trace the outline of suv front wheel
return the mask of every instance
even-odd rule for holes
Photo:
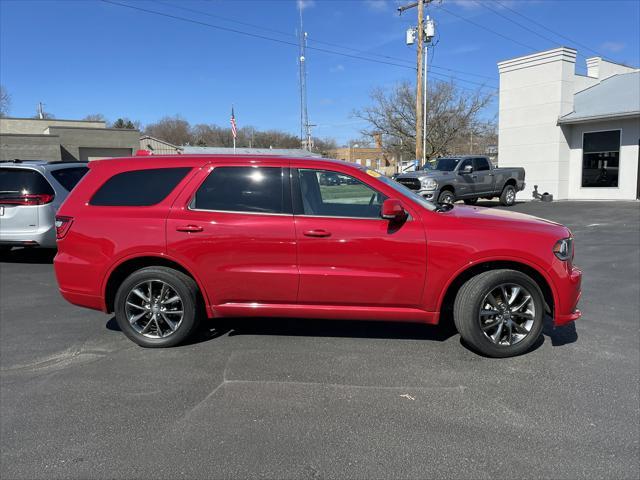
[[[147,267],[134,272],[125,279],[118,289],[115,299],[115,315],[120,328],[126,336],[140,346],[156,348],[175,346],[183,342],[195,331],[198,321],[197,294],[198,290],[197,285],[193,279],[183,273],[167,267]]]
[[[544,299],[539,287],[530,277],[519,271],[503,269],[484,272],[468,280],[458,292],[454,305],[454,322],[463,340],[473,348],[490,357],[511,357],[525,352],[531,348],[541,334],[545,310]]]

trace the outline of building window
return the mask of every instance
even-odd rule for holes
[[[618,187],[619,162],[620,142],[620,130],[584,133],[583,140],[583,154],[582,187]]]
[[[365,160],[366,164],[367,167],[371,167],[371,160],[369,159],[367,159]]]

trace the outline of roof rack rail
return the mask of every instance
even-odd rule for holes
[[[90,162],[86,161],[78,160],[79,161],[73,160],[58,160],[54,161],[46,162],[49,164],[85,164]]]

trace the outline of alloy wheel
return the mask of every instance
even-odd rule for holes
[[[184,305],[182,299],[174,287],[164,281],[156,279],[142,282],[135,285],[129,292],[126,298],[125,312],[127,320],[136,332],[146,337],[155,339],[168,337],[178,330],[184,316]]]
[[[536,314],[534,300],[530,292],[522,286],[514,283],[508,283],[499,285],[486,294],[481,303],[478,319],[481,330],[487,339],[496,345],[505,346],[512,346],[522,341],[531,332]]]

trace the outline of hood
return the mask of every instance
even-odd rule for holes
[[[499,209],[473,206],[456,205],[453,209],[439,214],[455,218],[465,222],[476,222],[485,224],[490,227],[495,228],[506,228],[510,230],[520,229],[525,230],[532,230],[538,232],[547,232],[559,238],[563,238],[569,236],[571,232],[567,227],[555,222],[537,217],[521,213]]]

